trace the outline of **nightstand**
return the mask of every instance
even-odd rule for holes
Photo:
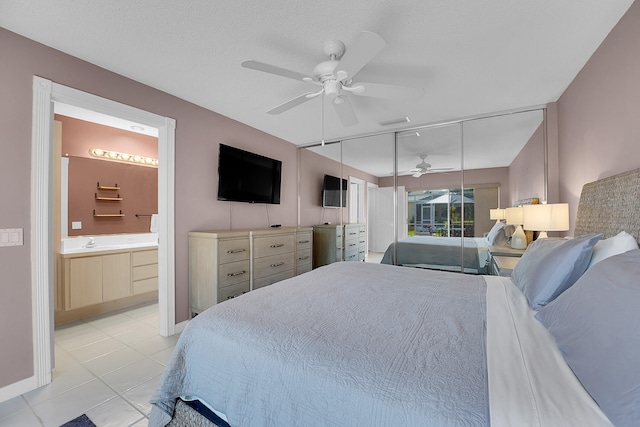
[[[516,265],[519,261],[521,257],[509,256],[493,256],[492,259],[491,270],[491,274],[506,277],[510,277]]]
[[[489,245],[490,259],[489,274],[493,275],[510,276],[513,268],[519,259],[525,251],[524,249],[514,249],[508,246],[499,246]],[[496,258],[502,259],[497,262]],[[513,258],[510,260],[507,258]]]

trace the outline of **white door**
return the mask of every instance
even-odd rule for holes
[[[385,252],[387,248],[394,240],[395,229],[394,200],[394,193],[392,187],[382,187],[380,188],[370,189],[370,194],[373,196],[370,205],[372,208],[369,214],[369,220],[371,241],[369,247],[371,252]],[[407,237],[407,222],[406,207],[407,201],[406,192],[404,187],[398,187],[398,209],[397,213],[398,231],[398,240]]]

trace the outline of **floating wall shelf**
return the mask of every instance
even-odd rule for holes
[[[119,190],[120,188],[117,184],[117,183],[113,186],[109,186],[101,185],[99,184],[101,183],[97,182],[97,188],[101,190]]]
[[[93,216],[96,217],[123,217],[125,216],[122,212],[120,209],[119,213],[101,214],[96,214],[95,210],[93,210]]]

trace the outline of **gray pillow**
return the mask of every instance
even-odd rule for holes
[[[515,267],[512,274],[512,278],[517,287],[523,292],[527,299],[531,308],[538,310],[550,302],[567,289],[584,273],[591,259],[593,247],[603,234],[590,234],[572,239],[538,239],[529,246]]]
[[[615,426],[637,426],[640,419],[640,371],[639,367],[640,345],[640,250],[633,250],[628,252],[610,257],[593,266],[568,290],[536,314],[536,318],[547,328],[554,337],[567,362],[586,390],[598,404]]]

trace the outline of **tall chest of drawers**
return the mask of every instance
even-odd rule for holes
[[[189,233],[189,276],[191,313],[194,315],[218,303],[245,293],[307,271],[305,260],[310,266],[311,236],[311,228],[297,227],[282,227],[265,229],[209,231],[195,231]]]
[[[350,223],[352,224],[336,225],[326,224],[313,226],[313,268],[341,261],[364,261],[366,252],[366,238],[365,225],[358,223]]]

